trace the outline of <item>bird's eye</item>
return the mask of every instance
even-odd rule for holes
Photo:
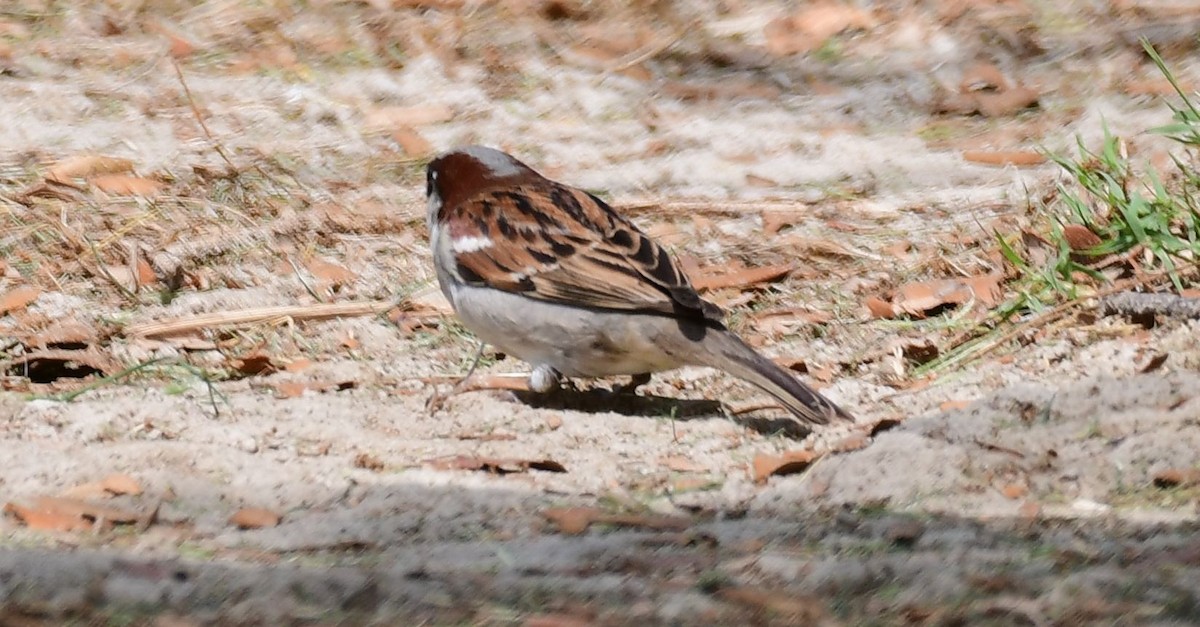
[[[436,171],[430,170],[427,175],[426,195],[428,196],[433,193],[433,187],[435,180],[436,182],[437,175]]]

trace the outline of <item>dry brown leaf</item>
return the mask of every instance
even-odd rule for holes
[[[875,26],[875,20],[869,12],[847,5],[830,2],[816,2],[790,16],[778,18],[768,23],[764,30],[768,51],[778,56],[783,56],[815,50],[825,43],[828,39],[844,31],[852,29],[869,29]]]
[[[542,515],[557,527],[560,532],[571,535],[576,535],[585,532],[588,528],[603,512],[597,508],[581,507],[558,507],[556,508],[548,508],[542,511]]]
[[[288,381],[278,383],[275,388],[277,398],[297,398],[303,395],[309,388],[307,383],[298,381]]]
[[[563,418],[558,414],[549,414],[545,419],[546,427],[552,431],[556,430],[562,427],[564,423]]]
[[[414,158],[423,158],[430,155],[434,150],[432,144],[414,129],[407,126],[393,130],[392,137],[399,145],[404,153],[408,156]]]
[[[427,460],[434,468],[444,470],[463,470],[482,471],[500,475],[525,472],[529,470],[539,470],[547,472],[564,473],[568,470],[561,464],[552,460],[529,460],[498,458],[490,458],[471,456],[459,455],[455,456]]]
[[[256,350],[241,356],[232,358],[228,362],[231,367],[242,375],[246,376],[267,375],[276,372],[280,369],[278,364],[267,354],[258,350]]]
[[[939,406],[940,411],[950,411],[963,409],[971,405],[973,401],[959,400],[949,400],[942,402]]]
[[[1200,468],[1173,468],[1160,471],[1154,474],[1152,482],[1155,487],[1162,488],[1192,487],[1200,484]]]
[[[1173,97],[1177,94],[1174,87],[1169,81],[1164,78],[1157,79],[1131,80],[1126,82],[1123,87],[1124,92],[1129,95],[1138,96],[1169,96]],[[1195,90],[1189,85],[1184,83],[1179,85],[1185,93],[1191,93]]]
[[[296,398],[301,396],[308,390],[318,393],[348,390],[357,387],[357,382],[353,380],[334,380],[332,381],[287,381],[275,383],[273,387],[277,398]]]
[[[1020,505],[1018,509],[1018,514],[1021,519],[1031,520],[1039,518],[1041,514],[1041,507],[1037,502],[1027,500]]]
[[[979,91],[1003,91],[1009,88],[1010,84],[996,65],[988,63],[982,63],[971,67],[964,71],[960,84],[960,92],[964,94]]]
[[[1025,497],[1028,493],[1028,489],[1026,486],[1019,484],[1005,484],[1000,490],[1003,496],[1011,500],[1016,500]]]
[[[357,275],[351,271],[337,264],[315,257],[308,260],[305,265],[311,274],[318,279],[334,285],[346,285],[351,283],[357,279]]]
[[[973,95],[979,113],[987,117],[998,117],[1011,115],[1038,104],[1040,96],[1037,91],[1027,87],[1017,87],[1003,92],[987,93],[977,93]]]
[[[999,284],[1003,278],[1003,274],[996,273],[975,277],[937,280],[905,284],[899,288],[892,302],[894,309],[922,318],[931,311],[943,306],[964,304],[974,299],[987,308],[996,306],[1002,296]]]
[[[1046,161],[1045,155],[1036,152],[1015,150],[1003,151],[965,150],[961,155],[965,161],[987,165],[1016,166],[1032,166],[1041,164]]]
[[[300,357],[291,361],[284,367],[287,372],[295,373],[300,372],[312,366],[312,361],[305,357]]]
[[[397,106],[383,107],[370,112],[365,117],[365,122],[368,129],[373,130],[386,130],[407,127],[416,127],[449,121],[454,118],[454,112],[450,107],[442,105],[420,105],[416,106]]]
[[[143,490],[139,483],[134,478],[129,475],[120,473],[107,476],[102,479],[100,483],[105,490],[117,495],[138,495],[142,494]]]
[[[82,155],[68,158],[58,162],[47,171],[46,178],[62,182],[67,182],[74,178],[84,178],[106,174],[119,174],[133,171],[134,164],[131,160],[122,158],[96,155]]]
[[[763,211],[761,215],[763,226],[763,232],[767,235],[775,235],[785,227],[794,225],[803,217],[799,214],[782,212],[776,211]]]
[[[8,361],[6,365],[11,372],[23,373],[28,372],[30,377],[39,380],[49,381],[64,377],[80,378],[93,374],[110,374],[116,371],[116,365],[110,357],[95,350],[46,349],[31,351]]]
[[[41,293],[40,289],[34,286],[25,285],[14,288],[0,296],[0,317],[12,311],[23,309],[35,301]]]
[[[766,482],[770,476],[793,474],[801,472],[808,468],[820,455],[812,451],[806,450],[799,450],[785,452],[781,454],[757,454],[752,463],[752,475],[755,482],[760,483]]]
[[[784,278],[792,271],[793,266],[789,264],[758,267],[716,274],[701,274],[692,280],[693,287],[699,291],[703,291],[735,287],[740,288],[746,288]]]
[[[115,195],[138,196],[152,196],[158,193],[164,185],[160,182],[147,178],[118,174],[96,176],[89,179],[89,183],[103,192]]]
[[[73,486],[65,490],[58,495],[62,497],[76,499],[94,499],[109,498],[113,496],[100,482],[89,482]]]
[[[255,508],[251,507],[242,509],[233,514],[229,520],[230,524],[234,525],[240,529],[257,529],[277,526],[281,521],[281,515],[273,511],[263,508]]]
[[[9,501],[4,507],[4,512],[15,516],[30,528],[41,531],[52,531],[65,532],[84,531],[91,529],[93,525],[84,519],[76,515],[59,511],[54,509],[46,510],[23,506]]]
[[[1090,249],[1101,244],[1102,239],[1085,226],[1080,224],[1065,224],[1062,229],[1064,238],[1072,251],[1081,251]]]
[[[872,317],[876,319],[891,319],[896,317],[899,313],[893,304],[875,296],[872,296],[867,298],[865,303]]]
[[[659,460],[670,470],[678,472],[705,472],[708,468],[694,461],[689,457],[681,455],[668,455]]]
[[[136,267],[137,270],[136,279],[139,286],[150,286],[157,282],[157,275],[151,265],[145,258],[138,257]]]

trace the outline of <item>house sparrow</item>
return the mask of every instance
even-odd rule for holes
[[[533,365],[529,388],[540,393],[556,388],[561,377],[634,376],[633,387],[649,381],[650,373],[691,365],[714,367],[753,384],[772,395],[804,424],[824,424],[836,419],[853,419],[844,411],[753,349],[723,325],[721,309],[700,297],[665,249],[593,194],[549,180],[508,154],[480,145],[449,150],[433,159],[427,167],[428,224],[435,268],[441,289],[464,325],[486,342]]]

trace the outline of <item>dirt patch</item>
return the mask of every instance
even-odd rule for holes
[[[1194,472],[1200,440],[1197,325],[1168,319],[1149,329],[1119,318],[1081,318],[1026,334],[997,354],[927,381],[912,373],[965,319],[873,320],[864,301],[915,278],[976,277],[999,269],[988,253],[997,229],[1019,230],[1058,175],[1054,164],[998,167],[981,164],[980,153],[1061,149],[1099,138],[1104,123],[1147,160],[1162,159],[1169,144],[1143,131],[1169,120],[1136,40],[1149,36],[1193,85],[1191,12],[1158,3],[879,3],[865,14],[824,6],[822,15],[787,19],[771,2],[664,3],[603,8],[589,3],[316,3],[313,7],[29,2],[0,15],[0,297],[33,287],[38,294],[0,314],[0,445],[8,454],[0,479],[3,501],[28,504],[119,472],[134,477],[143,493],[98,496],[136,521],[86,519],[93,531],[49,532],[0,517],[0,597],[7,619],[55,624],[68,617],[133,622],[171,613],[182,624],[298,621],[571,624],[891,621],[1073,623],[1097,620],[1187,622],[1199,613],[1194,544],[1200,495],[1194,482],[1160,480]],[[802,441],[776,410],[737,412],[761,399],[753,390],[712,371],[692,369],[657,376],[638,400],[608,394],[609,380],[555,401],[485,391],[454,397],[432,414],[425,401],[468,369],[476,347],[438,301],[425,245],[422,161],[432,152],[470,141],[500,146],[555,177],[604,195],[702,274],[779,265],[788,270],[766,282],[714,289],[705,295],[731,310],[731,325],[856,415],[859,425],[820,430]],[[29,355],[101,354],[95,369],[116,379],[32,381]],[[981,79],[1033,90],[1038,106],[1005,108],[971,91]],[[802,451],[819,456],[803,473],[761,479],[755,458]],[[238,325],[207,323],[176,335],[145,332],[147,323],[250,312]],[[229,517],[246,506],[281,515],[280,525],[240,530]],[[525,365],[485,351],[480,374],[521,373]],[[330,318],[313,312],[343,303],[364,303],[370,314]],[[841,27],[809,46],[815,17]],[[571,536],[562,516],[590,517],[586,532]]]

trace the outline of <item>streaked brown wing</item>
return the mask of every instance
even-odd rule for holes
[[[552,302],[605,309],[649,311],[687,315],[719,321],[722,313],[716,306],[701,299],[666,251],[599,199],[582,191],[548,181],[511,188],[486,191],[445,211],[460,276],[466,280]]]

